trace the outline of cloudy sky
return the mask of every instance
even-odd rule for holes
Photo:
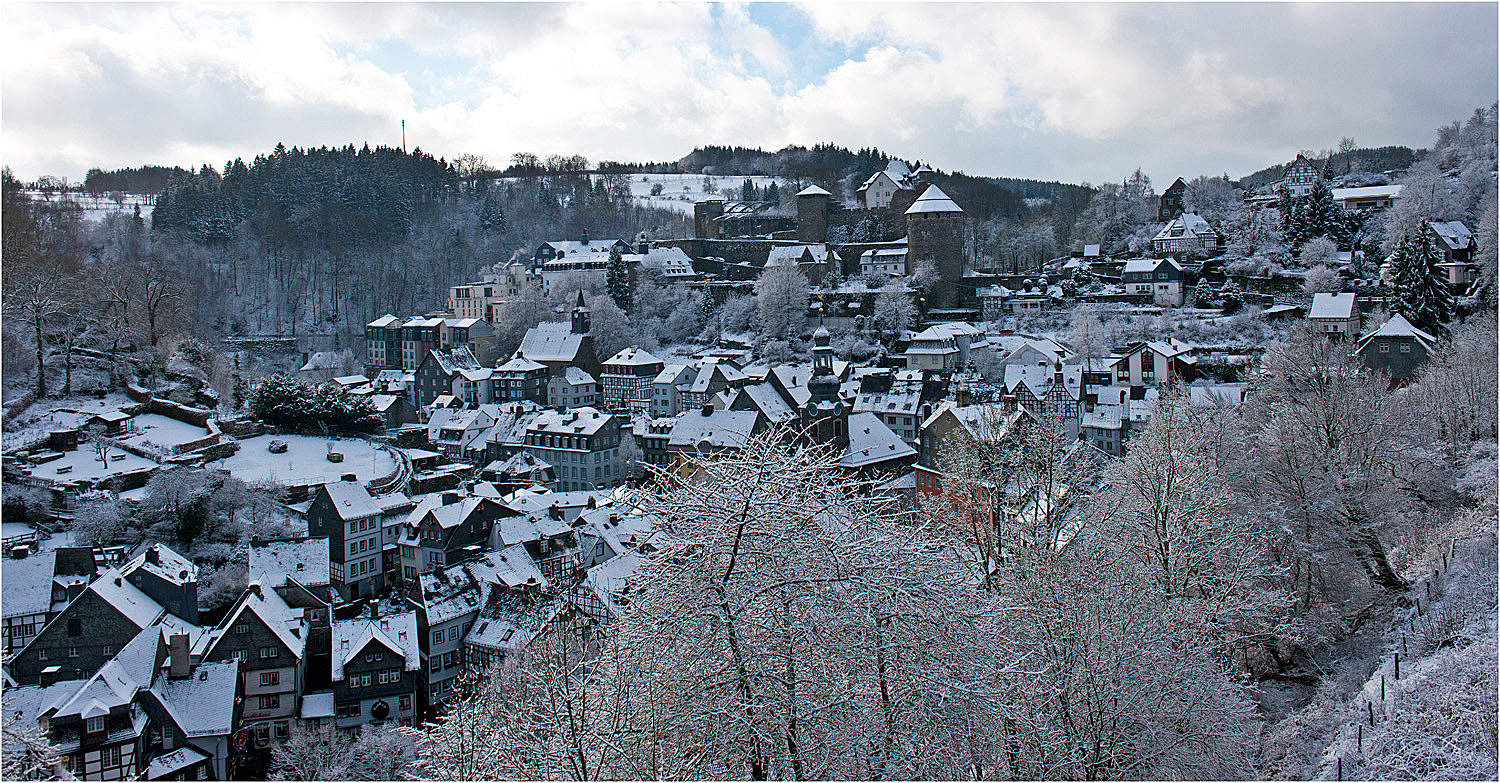
[[[675,160],[701,144],[778,147],[827,141],[853,148],[869,146],[964,173],[1098,183],[1122,178],[1139,165],[1160,184],[1180,175],[1244,174],[1351,136],[1362,146],[1431,144],[1435,128],[1497,100],[1497,6],[1493,3],[1178,4],[826,3],[796,4],[496,3],[400,4],[110,4],[6,2],[0,10],[0,157],[23,179],[46,173],[77,179],[90,167],[215,164],[268,151],[275,145],[399,144],[405,118],[408,144],[448,158],[470,152],[502,165],[515,152],[583,154],[593,160]]]

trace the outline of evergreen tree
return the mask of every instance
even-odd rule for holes
[[[748,178],[744,180],[741,189],[741,200],[747,202],[756,200],[757,190],[751,179]]]
[[[497,233],[504,232],[507,226],[506,218],[503,209],[491,193],[486,195],[479,214],[480,225],[483,231]]]
[[[826,290],[836,291],[844,282],[844,277],[837,262],[830,258],[831,268],[829,272],[825,275],[821,283],[821,287]]]
[[[764,200],[771,202],[778,202],[780,197],[779,188],[776,182],[772,181],[766,188],[764,192]]]
[[[1441,268],[1441,255],[1425,232],[1404,235],[1393,255],[1394,299],[1392,309],[1403,316],[1414,326],[1439,337],[1447,333],[1446,324],[1453,315],[1454,299]]]
[[[610,250],[609,260],[606,272],[606,288],[610,297],[621,310],[628,313],[631,309],[631,296],[628,267],[617,247]]]
[[[1196,308],[1209,308],[1213,306],[1215,290],[1206,280],[1202,280],[1194,287],[1189,300],[1192,306]]]
[[[1222,303],[1222,310],[1225,314],[1236,312],[1243,306],[1244,298],[1243,291],[1234,280],[1230,279],[1225,282],[1219,292]]]

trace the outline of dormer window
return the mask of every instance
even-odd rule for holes
[[[96,734],[103,733],[105,729],[106,716],[95,716],[87,719],[85,731],[89,734]]]

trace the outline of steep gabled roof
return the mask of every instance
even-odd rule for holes
[[[1413,326],[1403,315],[1396,313],[1378,329],[1359,340],[1356,347],[1356,353],[1362,352],[1375,337],[1402,338],[1409,338],[1414,339],[1421,344],[1430,352],[1434,349],[1437,343],[1437,338],[1430,334]]]
[[[963,213],[964,210],[960,207],[935,184],[928,186],[906,211],[905,214],[934,213]]]

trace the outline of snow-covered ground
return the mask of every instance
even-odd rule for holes
[[[90,397],[74,397],[59,399],[48,399],[37,402],[4,427],[3,446],[7,450],[46,438],[50,430],[78,428],[82,426],[91,415],[116,410],[136,404],[123,393],[114,392],[101,399]]]
[[[209,463],[206,467],[227,470],[236,478],[248,483],[271,482],[286,485],[306,485],[338,481],[343,474],[353,473],[362,481],[387,476],[396,469],[390,455],[369,442],[356,439],[334,439],[311,436],[285,435],[263,435],[239,441],[241,450],[228,458]],[[268,448],[272,439],[287,442],[288,451],[278,454],[270,453]],[[329,462],[326,458],[331,443],[334,451],[344,454],[343,462]]]
[[[59,459],[29,468],[27,472],[33,476],[64,484],[80,480],[96,482],[111,476],[127,474],[156,467],[156,462],[112,447],[108,449],[108,463],[107,467],[99,458],[91,444],[81,444],[77,449],[67,452]]]
[[[130,442],[141,442],[169,450],[175,446],[207,437],[209,433],[207,429],[156,414],[141,414],[131,419],[131,426],[139,433],[123,440]]]
[[[733,200],[739,200],[739,190],[745,180],[750,179],[757,188],[764,189],[773,181],[777,181],[778,188],[784,188],[786,184],[768,176],[709,176],[690,174],[634,174],[630,176],[631,197],[640,205],[668,209],[692,215],[694,203],[705,198],[727,198]],[[660,195],[651,195],[655,184],[663,185]],[[734,195],[726,196],[723,191],[726,187],[733,189]],[[709,180],[709,191],[704,192],[705,179]]]
[[[121,194],[121,201],[118,203],[108,195],[97,196],[83,193],[45,193],[33,190],[24,190],[25,195],[34,202],[57,203],[65,200],[75,202],[82,208],[84,219],[96,221],[113,212],[132,216],[136,206],[140,207],[143,219],[149,224],[152,210],[152,206],[146,202],[146,196],[138,194]]]

